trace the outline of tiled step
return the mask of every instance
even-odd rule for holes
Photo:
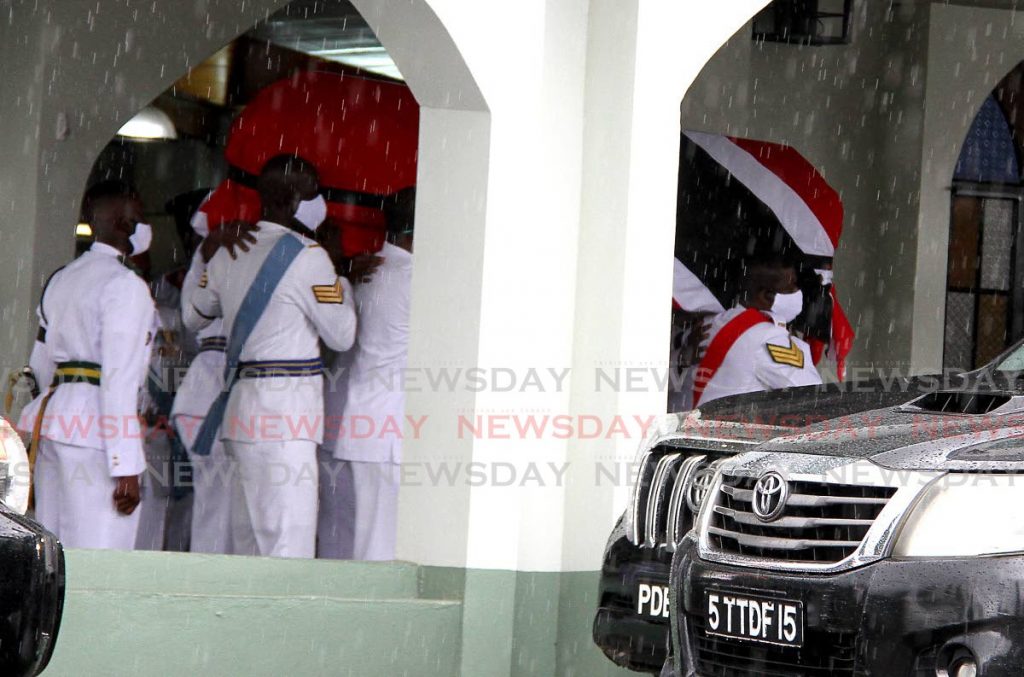
[[[364,599],[390,599],[413,598],[417,596],[417,566],[406,562],[370,562],[315,560],[299,560],[143,551],[123,552],[92,550],[70,550],[65,552],[68,590],[97,589],[138,592],[234,595],[319,596]]]

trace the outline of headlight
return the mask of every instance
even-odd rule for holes
[[[990,474],[946,474],[937,479],[925,490],[901,532],[893,552],[893,557],[964,557],[1024,552],[1024,512],[1020,508],[1024,495],[1024,475]]]
[[[20,436],[7,420],[0,416],[0,491],[0,499],[10,508],[23,515],[27,511],[30,485],[28,456],[24,445]]]

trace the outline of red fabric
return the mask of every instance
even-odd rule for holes
[[[843,204],[838,194],[812,165],[797,151],[789,146],[774,143],[734,137],[728,137],[738,146],[749,153],[768,169],[783,180],[809,207],[823,227],[834,247],[838,246],[843,224]]]
[[[807,342],[810,349],[813,363],[817,366],[825,352],[827,344],[817,339],[811,338],[807,338]]]
[[[253,189],[227,179],[216,188],[200,208],[207,215],[209,230],[215,231],[224,223],[236,221],[256,222],[260,217],[260,201],[257,192]]]
[[[851,349],[855,336],[855,332],[840,304],[836,292],[835,284],[831,286],[831,292],[833,303],[832,326],[832,339],[831,343],[837,365],[837,376],[841,382],[845,377],[845,360]]]
[[[416,184],[419,108],[408,86],[335,73],[301,72],[261,90],[239,115],[231,126],[225,156],[231,165],[257,176],[267,160],[282,153],[295,153],[317,165],[322,186],[383,196]],[[384,216],[380,209],[328,202],[328,215],[341,226],[343,246],[350,255],[363,251],[378,251],[384,241]],[[227,179],[216,188],[209,201],[202,207],[212,231],[227,220],[258,220],[259,206],[255,191]]]
[[[720,368],[734,343],[752,327],[765,322],[771,323],[773,321],[759,310],[748,308],[721,328],[709,344],[707,351],[698,365],[694,387],[693,406],[697,407],[707,385]]]

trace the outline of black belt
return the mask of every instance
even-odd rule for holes
[[[319,191],[326,201],[374,209],[383,209],[387,196],[321,185]],[[234,165],[229,165],[228,172],[228,179],[254,190],[257,190],[258,176]]]
[[[238,378],[242,379],[251,378],[315,376],[323,374],[323,363],[319,357],[305,360],[275,360],[240,362],[238,366]]]

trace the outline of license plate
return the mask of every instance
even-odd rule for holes
[[[736,639],[794,647],[802,646],[804,633],[804,609],[803,602],[773,597],[764,597],[709,589],[705,594],[705,625],[707,634]]]
[[[669,590],[668,586],[660,583],[648,581],[640,581],[637,585],[636,599],[637,603],[637,614],[646,618],[663,619],[668,619],[670,611],[669,596]]]

